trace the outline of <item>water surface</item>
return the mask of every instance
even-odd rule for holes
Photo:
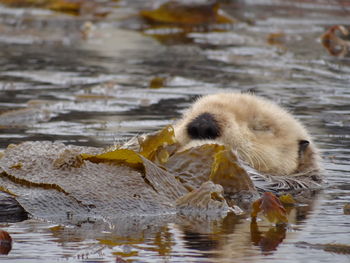
[[[222,10],[239,21],[225,29],[206,32],[199,27],[185,34],[166,34],[161,38],[150,35],[153,31],[137,16],[137,12],[148,5],[140,1],[119,1],[111,14],[102,20],[81,16],[76,17],[41,9],[0,7],[0,113],[15,109],[19,112],[0,115],[0,148],[5,149],[8,144],[32,140],[55,140],[70,144],[96,146],[106,146],[142,133],[156,130],[174,121],[198,95],[227,91],[250,91],[280,103],[301,119],[310,130],[322,152],[327,186],[310,201],[310,205],[294,210],[295,218],[287,232],[281,232],[265,223],[259,224],[259,230],[265,239],[255,242],[249,220],[231,215],[223,219],[211,220],[198,218],[178,220],[170,223],[157,223],[150,229],[135,229],[129,232],[88,222],[77,227],[61,226],[56,223],[32,219],[15,223],[0,223],[1,228],[9,232],[14,240],[13,248],[9,255],[0,257],[2,262],[115,262],[117,258],[137,262],[349,262],[349,255],[297,246],[300,241],[315,244],[350,244],[350,216],[343,213],[343,205],[350,202],[350,58],[331,57],[320,43],[319,37],[331,26],[338,24],[350,26],[349,18],[350,10],[347,1],[223,1]],[[155,77],[165,78],[164,88],[150,89],[150,81]],[[87,38],[82,35],[82,29],[90,19],[94,24]],[[275,41],[268,41],[269,35],[282,33]]]

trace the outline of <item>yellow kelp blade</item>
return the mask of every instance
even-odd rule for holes
[[[168,159],[164,157],[168,156],[160,149],[170,145],[175,144],[176,141],[173,127],[169,125],[170,126],[167,126],[159,132],[154,134],[147,135],[143,140],[139,139],[140,149],[140,154],[146,158],[152,161],[157,157],[157,153],[158,153],[162,154],[161,159],[166,159],[162,161],[164,162]]]
[[[0,0],[0,3],[8,5],[12,7],[31,7],[44,8],[73,15],[81,15],[87,12],[95,16],[101,17],[105,17],[109,13],[109,9],[102,9],[107,4],[98,3],[102,1],[92,0],[87,1],[83,0]]]
[[[284,206],[295,206],[297,203],[294,199],[291,194],[286,194],[279,197],[279,198],[281,202]]]
[[[139,13],[144,18],[153,22],[164,23],[172,23],[186,25],[193,25],[213,23],[232,23],[233,19],[227,16],[222,15],[219,11],[219,4],[215,2],[211,3],[196,4],[182,3],[175,1],[170,1],[165,3],[158,8],[154,10],[144,10]]]
[[[143,161],[141,157],[135,152],[131,150],[127,149],[118,149],[116,150],[97,155],[85,154],[81,154],[81,156],[83,160],[87,160],[94,163],[107,163],[119,165],[121,164],[125,164],[134,168],[141,169],[143,169]]]

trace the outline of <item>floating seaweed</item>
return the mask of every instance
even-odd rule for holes
[[[256,218],[259,212],[262,212],[269,222],[277,224],[283,224],[288,223],[288,219],[287,216],[286,211],[281,202],[275,195],[269,192],[267,192],[263,194],[261,198],[260,198],[252,204],[252,209],[251,216],[253,220],[256,220]]]
[[[231,23],[235,21],[226,15],[225,16],[219,8],[221,6],[215,1],[211,1],[203,3],[189,2],[172,1],[168,1],[160,6],[156,9],[152,10],[144,10],[140,11],[140,15],[147,20],[154,23],[163,23],[185,25],[197,25],[213,23]]]
[[[327,50],[330,55],[337,56],[341,57],[346,55],[349,51],[350,47],[350,41],[340,38],[343,37],[349,36],[349,30],[343,26],[341,25],[335,25],[330,28],[321,36],[321,40],[322,44]],[[337,34],[341,34],[341,37],[340,36]]]
[[[205,1],[200,3],[195,1],[168,1],[161,5],[157,8],[152,10],[141,10],[139,13],[140,17],[143,18],[146,28],[142,31],[146,34],[152,36],[162,43],[172,44],[173,43],[184,43],[193,41],[188,37],[188,33],[195,32],[222,31],[237,21],[224,13],[220,8],[220,3],[217,1]]]
[[[158,89],[164,87],[166,80],[164,77],[155,77],[150,80],[149,88],[154,89]]]
[[[94,1],[74,0],[0,0],[0,2],[10,6],[17,7],[33,7],[44,8],[73,15],[80,15],[91,14],[97,17],[105,17],[109,13],[108,9],[104,8],[99,1],[93,0]]]
[[[286,194],[279,197],[279,198],[281,202],[284,206],[295,206],[296,204],[296,202],[291,194]]]
[[[349,215],[350,215],[350,203],[346,203],[343,208],[344,214]]]
[[[0,230],[0,255],[8,255],[12,248],[12,239],[8,232],[3,230]]]

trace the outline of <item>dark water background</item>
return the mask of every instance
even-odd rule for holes
[[[350,244],[350,216],[343,213],[343,206],[350,201],[350,57],[332,57],[320,43],[319,37],[331,26],[340,24],[350,27],[350,5],[348,1],[290,1],[248,0],[244,1],[223,1],[222,10],[239,21],[225,30],[206,32],[200,27],[185,34],[176,34],[170,29],[149,29],[137,15],[140,9],[153,6],[156,1],[130,1],[108,2],[111,14],[103,19],[95,19],[87,15],[77,17],[36,8],[11,8],[0,5],[0,113],[17,109],[14,114],[0,115],[0,148],[5,149],[8,144],[32,140],[57,140],[69,144],[97,146],[107,146],[141,133],[153,131],[173,122],[197,95],[225,91],[251,91],[282,104],[302,120],[311,131],[322,152],[327,184],[324,190],[316,196],[309,207],[302,212],[296,211],[296,219],[278,246],[268,250],[263,244],[255,244],[250,238],[249,222],[243,218],[229,216],[223,220],[209,221],[197,219],[187,222],[175,222],[135,231],[134,235],[120,235],[112,229],[97,232],[93,224],[73,228],[33,219],[16,223],[0,223],[0,227],[10,233],[14,240],[13,248],[8,256],[0,256],[0,262],[115,262],[117,256],[127,260],[140,262],[350,262],[350,256],[297,245],[301,241],[313,244]],[[165,78],[164,87],[152,90],[148,85],[154,77]],[[86,21],[92,21],[92,28],[87,39],[82,36],[82,28],[91,26]],[[284,33],[275,41],[267,41],[268,37],[276,33]],[[259,231],[266,234],[271,226],[263,225]],[[158,33],[156,38],[150,33]]]

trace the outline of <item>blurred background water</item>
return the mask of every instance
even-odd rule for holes
[[[350,216],[343,213],[343,206],[350,201],[350,55],[333,56],[321,45],[320,36],[333,25],[350,26],[350,5],[349,1],[305,0],[232,0],[220,1],[220,12],[233,23],[221,23],[210,20],[190,26],[176,24],[148,22],[139,15],[141,10],[153,9],[166,1],[121,1],[74,1],[80,3],[78,15],[57,12],[47,8],[0,5],[0,149],[5,149],[8,144],[32,140],[60,141],[69,144],[96,146],[108,146],[136,135],[156,130],[175,121],[198,95],[227,91],[249,91],[280,103],[303,121],[310,130],[322,152],[327,185],[306,209],[296,209],[296,220],[284,236],[275,237],[279,242],[267,249],[268,245],[254,242],[250,235],[250,223],[244,218],[230,216],[220,220],[199,220],[174,222],[155,226],[153,230],[139,229],[132,235],[120,235],[112,228],[104,231],[90,223],[74,228],[33,219],[15,223],[0,223],[1,228],[8,231],[14,240],[12,251],[6,256],[0,256],[1,262],[122,262],[126,261],[140,262],[349,262],[349,255],[300,245],[302,241],[312,244],[350,244]],[[259,231],[268,238],[277,231],[264,224]],[[208,1],[202,1],[204,6],[209,6]]]

